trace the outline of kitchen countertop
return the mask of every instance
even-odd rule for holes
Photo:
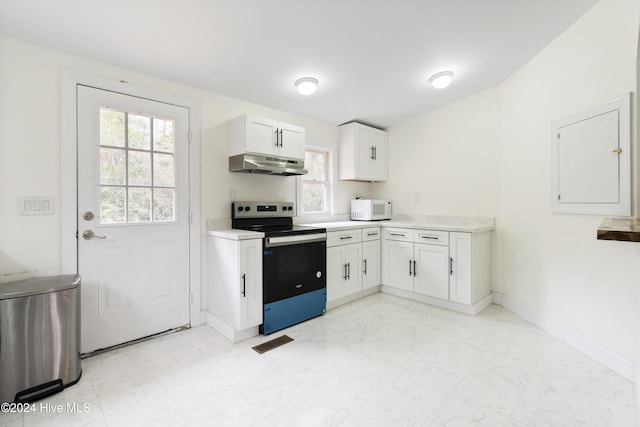
[[[490,231],[494,229],[494,219],[491,217],[462,217],[440,216],[405,216],[381,221],[344,221],[313,223],[306,224],[302,222],[300,225],[323,227],[330,231],[339,231],[357,228],[381,226],[386,227],[408,228],[419,229],[441,230],[459,232],[479,232]]]
[[[265,233],[246,230],[234,229],[221,229],[219,230],[210,230],[206,231],[206,234],[209,235],[223,238],[233,240],[263,239]]]
[[[602,240],[628,241],[631,242],[640,242],[640,220],[636,218],[604,218],[597,231],[597,239]]]
[[[389,227],[419,229],[440,230],[458,232],[481,232],[490,231],[495,228],[493,217],[465,217],[443,216],[397,216],[390,220],[374,221],[332,221],[308,223],[294,221],[298,225],[325,228],[329,231],[338,231],[369,227]],[[209,230],[205,234],[234,240],[259,239],[264,238],[264,233],[242,230],[225,228],[230,226],[230,221],[208,221]]]
[[[433,230],[460,231],[464,232],[475,233],[485,231],[492,231],[495,227],[493,217],[469,217],[447,216],[419,215],[415,216],[401,216],[393,217],[393,219],[380,221],[337,221],[319,222],[307,224],[301,223],[299,225],[310,225],[316,227],[323,227],[330,231],[338,231],[366,227],[389,227],[426,229]]]

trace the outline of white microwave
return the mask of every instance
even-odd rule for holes
[[[391,219],[392,209],[391,201],[387,200],[359,199],[351,200],[351,220],[367,221]]]

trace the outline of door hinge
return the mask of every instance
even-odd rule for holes
[[[561,200],[561,196],[559,193],[557,196],[557,200]]]
[[[561,138],[560,133],[557,133],[557,139],[560,139]]]
[[[613,149],[612,152],[614,154],[619,154],[623,151],[622,148],[615,148],[617,149]]]

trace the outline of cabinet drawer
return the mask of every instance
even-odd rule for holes
[[[431,230],[417,230],[415,233],[415,243],[423,243],[437,245],[447,246],[449,243],[449,231]]]
[[[389,240],[402,241],[413,242],[414,231],[409,229],[389,228],[385,228],[384,233],[384,239]]]
[[[379,240],[381,235],[380,228],[381,227],[372,227],[370,228],[366,228],[362,229],[362,242],[366,241]]]
[[[327,235],[327,247],[342,245],[361,242],[361,229],[357,229],[353,230],[349,230],[328,232]]]

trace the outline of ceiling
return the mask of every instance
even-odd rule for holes
[[[387,127],[496,85],[512,74],[593,6],[596,0],[230,0],[0,0],[0,34],[211,91],[216,93],[335,124],[356,120],[382,127]],[[293,82],[302,76],[312,76],[320,81],[317,92],[308,97],[297,94]],[[455,72],[453,84],[443,91],[427,85],[430,75],[443,70]]]

